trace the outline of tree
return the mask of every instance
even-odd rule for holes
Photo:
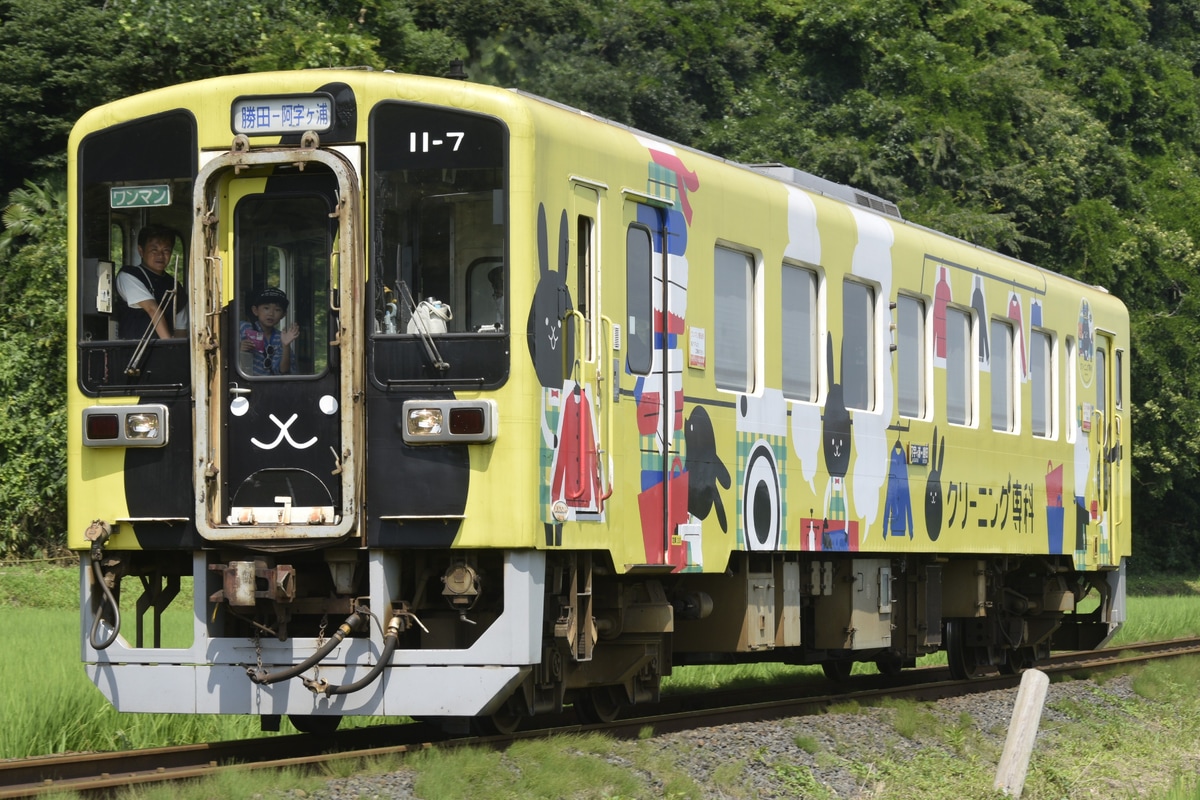
[[[0,198],[22,185],[26,179],[39,180],[64,168],[69,129],[85,111],[114,99],[176,83],[237,72],[333,66],[391,68],[437,74],[444,72],[452,57],[464,57],[467,50],[440,30],[421,30],[401,0],[368,0],[352,3],[341,0],[244,0],[0,0],[0,64],[5,65],[0,84],[0,142]]]
[[[60,183],[29,184],[11,194],[3,215],[5,228],[0,240],[5,267],[0,273],[0,305],[7,310],[0,324],[0,557],[60,547],[65,540],[66,503],[65,486],[65,450],[66,322],[64,313],[66,284],[66,193]]]
[[[0,257],[8,256],[24,242],[45,240],[65,232],[66,194],[62,186],[52,182],[38,184],[26,179],[24,188],[14,191],[9,198],[9,202],[1,217],[5,229],[0,234]]]
[[[0,119],[0,197],[6,197],[27,179],[37,180],[65,168],[67,139],[72,124],[87,109],[120,96],[128,89],[122,77],[136,68],[137,56],[121,43],[100,0],[0,0],[0,64],[5,65],[0,83],[0,106],[6,110]]]
[[[1200,5],[1196,0],[957,0],[950,4],[909,0],[508,0],[242,0],[0,0],[0,105],[0,197],[13,192],[0,245],[0,299],[19,312],[0,326],[0,391],[7,391],[0,448],[14,447],[39,423],[14,421],[15,415],[50,405],[19,383],[19,375],[49,369],[54,330],[61,334],[62,246],[50,229],[59,222],[35,209],[56,205],[43,179],[62,173],[69,127],[87,107],[162,85],[238,71],[334,66],[367,66],[438,75],[454,57],[466,59],[472,80],[525,89],[737,161],[780,161],[894,199],[908,218],[1112,290],[1129,305],[1133,325],[1134,513],[1168,532],[1145,543],[1149,562],[1191,564],[1200,559],[1200,492],[1194,488],[1200,460],[1200,264],[1194,254],[1200,233]],[[0,472],[0,537],[10,528],[8,479]],[[45,465],[1,448],[0,458],[24,463],[27,478]]]

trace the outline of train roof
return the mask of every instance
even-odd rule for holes
[[[745,163],[720,157],[702,150],[639,129],[512,86],[508,91],[532,101],[548,105],[585,118],[627,131],[637,136],[662,143],[732,167],[751,171],[755,173],[849,205],[874,212],[927,234],[954,241],[1019,265],[1023,268],[1033,269],[1109,295],[1108,288],[1084,281],[969,241],[904,218],[895,202],[850,185],[838,183],[781,163]]]

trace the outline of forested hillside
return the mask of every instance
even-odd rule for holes
[[[349,65],[441,75],[453,57],[465,60],[471,80],[529,90],[735,160],[783,162],[894,199],[908,218],[1110,289],[1129,305],[1133,319],[1132,373],[1135,553],[1139,568],[1200,568],[1200,321],[1200,79],[1200,0],[1086,0],[926,2],[922,0],[476,0],[0,0],[0,193],[7,198],[0,260],[0,556],[54,546],[63,540],[64,381],[65,153],[68,130],[84,110],[110,99],[171,83],[232,72]]]

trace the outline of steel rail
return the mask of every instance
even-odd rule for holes
[[[1002,674],[992,670],[965,680],[950,679],[948,668],[939,666],[906,670],[898,676],[855,676],[839,685],[842,690],[831,694],[809,694],[786,687],[770,686],[742,692],[742,701],[735,704],[719,704],[697,709],[697,700],[706,701],[708,697],[691,695],[683,701],[689,710],[618,720],[606,725],[589,726],[589,730],[603,730],[613,736],[638,739],[649,727],[655,734],[675,732],[700,727],[787,718],[821,713],[836,704],[852,702],[869,705],[888,699],[902,698],[931,701],[1018,687],[1021,674]],[[1200,637],[1159,642],[1140,643],[1096,651],[1065,652],[1041,661],[1034,667],[1051,675],[1066,675],[1094,669],[1108,669],[1160,659],[1200,654]]]

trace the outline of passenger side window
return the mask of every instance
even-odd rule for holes
[[[863,410],[873,409],[875,402],[875,343],[874,328],[876,295],[872,287],[848,280],[843,287],[843,315],[842,382],[846,407]]]
[[[638,225],[631,225],[627,232],[626,286],[627,318],[627,366],[631,373],[645,375],[651,371],[653,348],[652,319],[651,273],[653,252],[649,229]]]
[[[1066,391],[1066,408],[1074,410],[1077,406],[1076,388],[1074,376],[1078,375],[1076,344],[1073,337],[1068,336],[1065,340],[1065,348],[1066,364],[1064,373],[1067,377],[1064,383]],[[1067,425],[1067,442],[1075,443],[1079,426],[1078,421]]]
[[[1042,331],[1033,330],[1031,334],[1030,360],[1031,406],[1031,422],[1033,435],[1039,437],[1054,438],[1056,429],[1053,396],[1055,381],[1052,369],[1052,341],[1050,335]]]
[[[972,320],[970,313],[958,308],[947,307],[946,314],[946,418],[951,423],[961,425],[973,424],[973,360],[971,328]]]
[[[782,270],[782,369],[783,395],[789,399],[814,403],[818,395],[818,365],[817,352],[819,340],[817,322],[818,279],[814,271],[784,263]]]
[[[926,416],[926,358],[925,335],[925,304],[923,300],[910,296],[900,295],[897,300],[897,353],[899,412],[901,416],[920,419]]]
[[[753,392],[755,359],[754,344],[754,260],[751,254],[717,246],[714,259],[715,295],[715,381],[718,388],[738,392]]]
[[[1014,334],[1012,325],[1002,320],[992,320],[990,324],[991,410],[992,429],[998,431],[1013,432],[1016,428],[1013,369]]]

